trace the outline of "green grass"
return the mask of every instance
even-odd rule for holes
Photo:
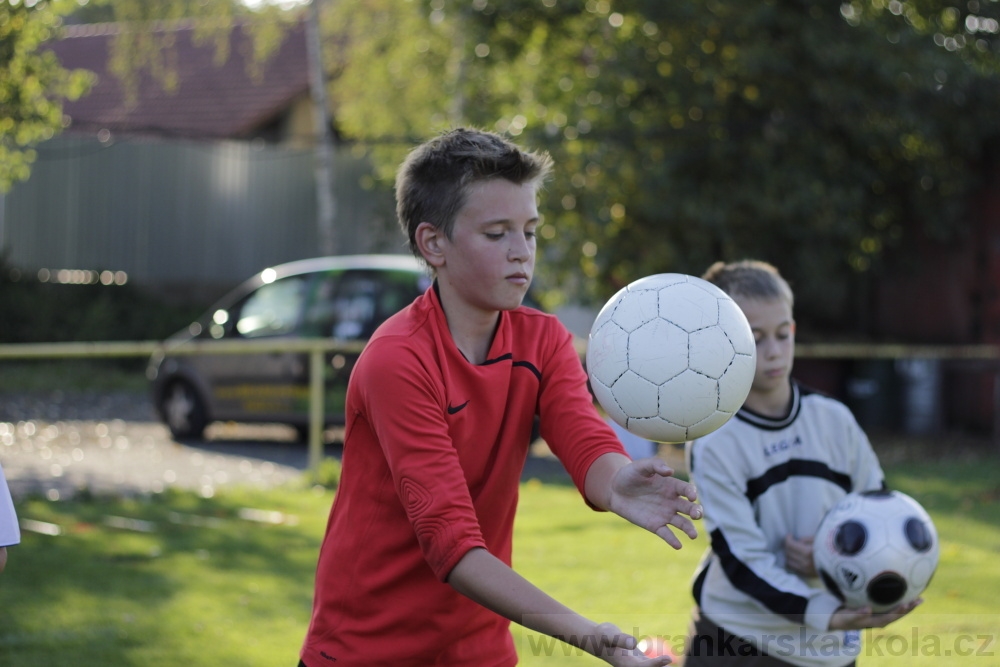
[[[61,534],[55,537],[25,530],[22,545],[11,549],[7,569],[0,577],[0,665],[144,666],[293,665],[309,618],[315,560],[332,496],[329,491],[290,488],[266,492],[247,489],[227,490],[210,499],[173,491],[143,499],[82,498],[58,503],[35,498],[18,503],[20,517],[60,526]],[[958,661],[961,665],[1000,665],[1000,565],[1000,456],[958,456],[923,457],[923,462],[892,461],[886,468],[890,484],[920,499],[934,517],[943,544],[941,562],[924,604],[907,619],[868,635],[871,651],[858,660],[862,667],[956,664],[958,650],[973,654]],[[588,510],[571,487],[529,481],[523,487],[515,541],[515,568],[564,603],[593,618],[614,621],[628,631],[682,641],[691,607],[689,580],[706,543],[703,536],[678,552],[614,517]],[[514,626],[523,666],[604,664]],[[277,513],[278,523],[260,522],[247,508]]]
[[[49,392],[56,388],[62,391],[119,391],[142,392],[148,391],[149,383],[145,376],[146,359],[79,359],[14,361],[8,360],[0,361],[0,392]]]

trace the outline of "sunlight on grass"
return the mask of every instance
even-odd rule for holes
[[[315,562],[333,494],[321,489],[286,488],[269,491],[226,489],[209,499],[177,490],[139,499],[85,497],[56,503],[34,497],[18,503],[19,516],[59,527],[58,537],[24,530],[22,545],[12,549],[7,569],[0,577],[0,665],[122,665],[206,667],[233,664],[267,667],[294,664],[309,618]],[[591,511],[573,487],[534,481],[523,484],[515,532],[515,568],[561,602],[593,619],[610,621],[640,637],[660,637],[676,650],[682,648],[691,608],[690,579],[708,542],[703,534],[679,551],[610,514]],[[927,503],[942,538],[942,560],[923,604],[915,613],[885,630],[868,632],[860,667],[944,665],[1000,665],[998,598],[1000,594],[1000,524],[994,519],[1000,509],[996,458],[974,461],[892,466],[889,484]],[[513,626],[522,666],[605,664],[573,648]]]
[[[189,493],[169,492],[144,501],[103,499],[55,503],[34,499],[18,504],[19,516],[58,524],[63,532],[58,538],[26,531],[0,580],[0,665],[66,664],[63,656],[72,655],[73,665],[253,665],[294,664],[309,615],[313,569],[332,494],[290,489],[271,492],[235,491],[208,500]],[[297,520],[288,526],[240,520],[241,508],[262,506]],[[154,528],[147,533],[113,527],[127,523],[105,521],[108,516],[138,519]]]
[[[683,548],[678,552],[655,536],[629,525],[613,515],[591,511],[576,491],[555,488],[529,483],[522,488],[521,509],[515,531],[515,569],[567,606],[595,621],[610,621],[638,637],[652,636],[683,641],[691,609],[690,582],[696,566],[708,542],[703,534],[695,542],[682,535]],[[523,665],[599,665],[605,663],[565,644],[555,643],[538,634],[513,626],[512,630]]]

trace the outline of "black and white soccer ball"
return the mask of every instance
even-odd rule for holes
[[[586,359],[592,389],[601,406],[614,421],[635,435],[654,441],[678,444],[707,434],[722,426],[739,410],[749,393],[756,368],[756,345],[749,323],[739,306],[717,286],[694,276],[670,273],[647,276],[625,286],[605,304],[590,329]]]
[[[849,494],[829,510],[819,526],[813,545],[814,565],[826,587],[851,608],[869,606],[876,612],[882,612],[916,599],[927,587],[937,567],[939,556],[939,544],[936,529],[930,517],[921,505],[911,497],[898,491],[873,491]]]

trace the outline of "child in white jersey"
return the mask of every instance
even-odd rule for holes
[[[0,466],[0,573],[4,569],[7,559],[7,547],[19,544],[20,540],[20,535],[18,523],[13,503],[4,475],[2,466]]]
[[[920,600],[877,615],[870,608],[850,609],[821,585],[812,564],[812,537],[826,511],[848,492],[883,488],[883,472],[866,436],[844,404],[811,391],[791,379],[794,351],[793,292],[776,269],[765,262],[747,260],[730,264],[716,263],[702,276],[732,296],[747,317],[757,342],[757,369],[747,400],[735,417],[717,431],[687,444],[688,467],[705,509],[705,521],[711,544],[696,573],[693,588],[696,605],[686,648],[685,667],[790,665],[826,667],[853,665],[860,650],[860,628],[882,627],[911,611]]]

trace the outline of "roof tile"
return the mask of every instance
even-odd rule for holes
[[[195,43],[193,23],[159,25],[156,29],[173,31],[174,51],[168,57],[176,69],[178,86],[170,92],[145,69],[139,70],[135,104],[129,107],[124,84],[109,69],[110,49],[119,30],[115,23],[67,26],[64,37],[48,44],[64,67],[88,69],[98,75],[90,93],[77,100],[64,102],[64,113],[72,119],[67,132],[93,134],[106,129],[115,134],[144,135],[201,139],[242,139],[254,137],[287,110],[293,102],[309,94],[308,60],[304,26],[300,23],[288,29],[279,49],[260,65],[260,79],[250,75],[250,36],[238,25],[233,27],[230,37],[230,56],[222,64],[216,63],[216,49],[213,43]]]

